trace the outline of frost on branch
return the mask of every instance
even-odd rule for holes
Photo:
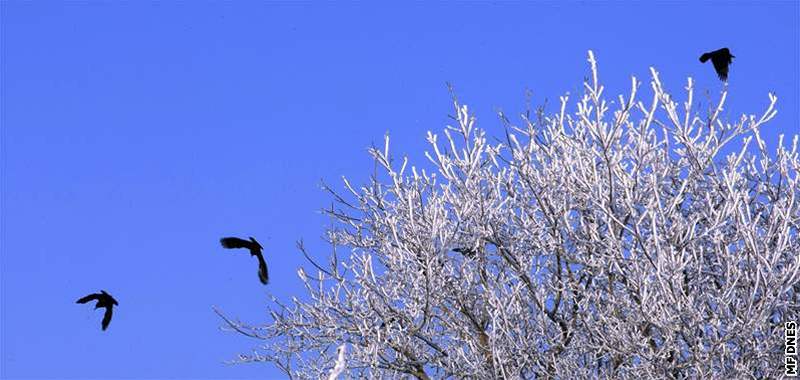
[[[589,53],[591,76],[574,110],[565,95],[556,114],[523,114],[519,126],[500,115],[507,128],[500,143],[491,143],[466,106],[454,101],[455,123],[440,134],[429,133],[428,171],[390,157],[388,136],[384,147],[369,151],[384,172],[359,188],[345,179],[342,193],[326,187],[337,204],[326,212],[338,222],[327,234],[333,250],[327,263],[315,261],[299,246],[312,265],[297,272],[307,293],[287,303],[273,299],[269,324],[256,327],[225,318],[236,331],[263,340],[263,346],[240,361],[270,361],[294,378],[321,378],[340,370],[342,377],[491,378],[707,378],[778,377],[783,361],[783,322],[798,320],[800,295],[800,193],[797,137],[781,138],[778,147],[768,148],[758,132],[776,115],[774,94],[761,116],[748,115],[732,122],[719,119],[727,93],[707,115],[693,110],[693,81],[688,79],[685,102],[679,102],[663,89],[657,71],[651,68],[650,95],[641,95],[640,82],[632,77],[630,94],[606,101],[593,54]],[[345,343],[349,348],[338,364],[336,348]]]

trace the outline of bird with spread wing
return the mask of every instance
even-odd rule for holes
[[[269,281],[267,265],[264,259],[262,252],[263,248],[253,237],[249,237],[250,241],[234,237],[225,237],[219,240],[222,246],[227,249],[245,248],[249,250],[251,255],[257,257],[259,264],[258,275],[261,282],[266,285]]]
[[[728,48],[722,48],[711,52],[707,52],[701,55],[700,62],[705,63],[710,59],[719,78],[724,81],[727,81],[729,66],[732,62],[732,58],[736,58],[730,52]]]
[[[101,293],[90,294],[84,297],[77,300],[76,303],[80,304],[84,304],[91,301],[98,301],[95,305],[95,310],[102,307],[106,309],[104,315],[102,322],[102,330],[106,330],[109,324],[112,317],[113,310],[113,306],[119,303],[109,294],[105,291],[101,289]]]

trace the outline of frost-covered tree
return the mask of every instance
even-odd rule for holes
[[[310,259],[309,268],[297,270],[308,294],[286,303],[274,298],[269,324],[253,327],[224,316],[228,327],[263,341],[263,346],[238,360],[272,362],[293,378],[319,378],[336,375],[337,347],[347,346],[343,377],[488,378],[771,378],[781,376],[783,357],[783,322],[800,319],[800,178],[796,136],[786,145],[782,135],[777,148],[768,149],[758,132],[775,116],[776,97],[769,94],[769,105],[761,116],[744,116],[733,122],[720,120],[727,91],[707,113],[692,107],[694,87],[690,77],[682,104],[665,91],[654,68],[650,85],[652,96],[638,101],[640,82],[632,77],[630,93],[611,103],[604,99],[593,54],[589,52],[591,75],[574,112],[567,96],[561,97],[558,113],[524,113],[518,126],[500,114],[507,130],[501,139],[489,140],[466,107],[455,101],[455,123],[439,135],[429,133],[429,171],[390,157],[388,136],[385,147],[369,151],[383,172],[361,188],[345,180],[342,192],[329,189],[337,205],[326,211],[338,222],[327,234],[333,250],[326,265]]]

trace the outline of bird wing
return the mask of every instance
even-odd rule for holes
[[[96,294],[91,294],[81,298],[80,299],[76,301],[76,303],[83,304],[93,300],[98,300],[98,302],[100,298],[100,294],[98,294],[94,293]]]
[[[109,324],[112,317],[112,306],[108,305],[106,308],[102,322],[102,330],[106,330]]]
[[[232,237],[226,237],[219,240],[221,244],[224,248],[232,249],[233,248],[246,248],[251,249],[252,245],[252,242],[243,239]]]
[[[259,253],[257,256],[259,262],[259,266],[258,275],[261,282],[266,285],[269,281],[269,278],[267,265],[264,259],[262,254]]]
[[[730,60],[730,58],[724,57],[716,56],[712,58],[712,62],[717,73],[720,79],[726,80],[728,75]]]

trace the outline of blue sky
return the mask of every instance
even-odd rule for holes
[[[1,0],[0,129],[1,168],[0,229],[0,376],[4,378],[269,378],[281,376],[271,365],[226,365],[222,363],[260,343],[217,328],[222,324],[210,307],[215,304],[229,314],[251,322],[267,322],[268,295],[286,299],[302,291],[295,269],[304,262],[294,243],[301,238],[318,257],[328,252],[320,238],[328,221],[317,212],[331,201],[319,187],[320,179],[339,187],[342,174],[361,184],[374,169],[365,149],[390,132],[394,154],[408,153],[414,162],[422,163],[426,131],[440,132],[452,111],[445,81],[454,84],[458,97],[476,111],[479,125],[498,137],[502,130],[494,111],[515,115],[525,109],[525,90],[533,91],[533,106],[549,99],[552,112],[559,96],[568,91],[576,95],[587,72],[586,50],[594,50],[609,97],[628,88],[630,74],[646,81],[650,65],[657,68],[666,87],[682,99],[687,75],[696,79],[697,101],[716,98],[722,86],[710,65],[697,62],[702,52],[728,46],[736,57],[731,70],[726,116],[762,112],[770,90],[778,93],[778,115],[763,133],[773,148],[779,133],[798,134],[800,111],[798,93],[800,14],[799,2],[625,2],[473,3],[377,7],[364,4],[285,4],[261,2],[26,2]],[[254,236],[261,240],[270,267],[271,285],[262,287],[256,276],[256,261],[243,252],[223,251],[217,240],[223,235]],[[107,332],[100,331],[102,312],[73,302],[79,297],[102,289],[109,291],[120,304]],[[649,84],[641,92],[649,100]]]

